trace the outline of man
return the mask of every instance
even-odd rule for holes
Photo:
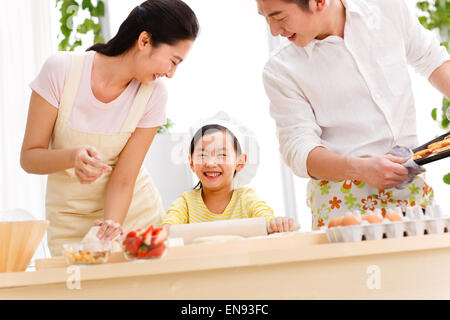
[[[395,145],[404,145],[411,148],[417,145],[416,118],[413,96],[407,65],[412,66],[446,96],[450,97],[450,57],[432,33],[421,26],[417,18],[411,14],[403,0],[257,0],[258,12],[265,17],[273,35],[286,37],[291,42],[276,51],[265,66],[263,74],[264,86],[271,103],[270,114],[275,119],[281,152],[288,166],[300,177],[312,178],[308,185],[308,202],[313,214],[313,229],[326,225],[332,217],[358,208],[362,213],[379,208],[385,213],[387,208],[432,204],[432,191],[421,177],[417,177],[402,190],[393,188],[406,180],[409,171],[402,165],[408,158],[400,158],[385,154]]]

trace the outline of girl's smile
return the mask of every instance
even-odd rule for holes
[[[223,130],[218,130],[203,135],[196,143],[190,159],[191,168],[200,180],[203,189],[214,191],[225,190],[232,188],[232,184],[235,173],[243,169],[242,159],[244,156],[237,154],[234,144],[234,137],[229,133]]]

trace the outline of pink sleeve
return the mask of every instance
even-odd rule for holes
[[[39,74],[30,84],[30,88],[38,94],[54,107],[58,108],[62,94],[66,78],[70,68],[71,58],[69,54],[63,53],[56,53],[51,56],[45,61]]]
[[[168,98],[168,92],[166,86],[163,81],[158,80],[153,91],[143,115],[138,124],[137,127],[142,128],[147,128],[158,127],[162,125],[166,124],[166,106]]]

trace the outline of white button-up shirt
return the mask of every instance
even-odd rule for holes
[[[343,39],[337,36],[330,36],[322,40],[314,40],[304,47],[299,47],[291,43],[280,48],[274,53],[264,68],[263,79],[266,92],[270,100],[270,113],[276,122],[280,151],[288,166],[300,177],[309,177],[306,162],[309,152],[317,146],[322,146],[341,155],[358,157],[382,155],[395,145],[399,144],[413,147],[417,145],[416,118],[411,82],[407,65],[411,65],[418,73],[428,78],[434,70],[450,58],[444,47],[440,46],[435,34],[421,26],[417,19],[409,10],[403,0],[342,0],[346,10],[346,21]]]

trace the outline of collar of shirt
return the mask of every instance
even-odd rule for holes
[[[362,17],[366,16],[368,11],[370,14],[370,9],[367,4],[363,3],[364,1],[355,2],[351,0],[341,0],[346,10],[346,23],[345,21],[346,27],[349,23],[350,18],[351,19],[353,14],[358,15]],[[325,42],[335,42],[337,37],[338,36],[329,36],[324,39],[320,40],[318,39],[314,39],[310,42],[304,47],[303,47],[309,58],[311,57],[314,47],[318,44]]]

